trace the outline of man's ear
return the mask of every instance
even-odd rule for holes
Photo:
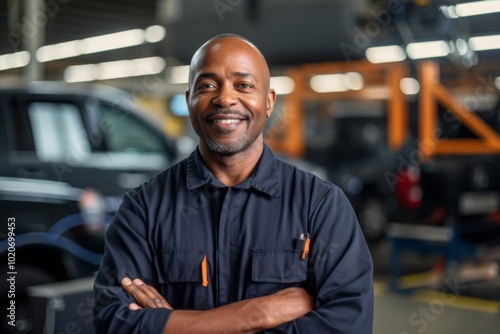
[[[266,104],[266,115],[268,119],[270,117],[273,110],[274,105],[276,101],[276,94],[275,90],[271,88],[268,93],[267,95]]]
[[[190,93],[189,88],[188,90],[186,90],[185,94],[186,104],[188,107],[188,111],[189,109],[189,103]],[[189,113],[189,119],[190,117],[190,111]]]

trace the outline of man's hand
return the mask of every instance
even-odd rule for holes
[[[133,297],[136,302],[129,305],[129,310],[138,310],[144,308],[166,308],[172,310],[174,309],[171,306],[163,296],[153,287],[146,284],[140,279],[134,279],[133,282],[130,278],[126,277],[121,280],[121,285],[124,289],[128,293]]]

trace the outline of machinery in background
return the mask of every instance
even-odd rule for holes
[[[360,62],[309,64],[290,68],[286,74],[295,81],[295,90],[285,97],[283,114],[274,121],[282,125],[272,125],[266,134],[269,145],[276,151],[310,160],[327,170],[331,181],[339,185],[351,200],[367,239],[376,240],[385,236],[390,222],[442,225],[448,224],[451,216],[461,221],[479,218],[494,223],[500,209],[499,157],[500,153],[500,106],[498,90],[477,73],[471,73],[469,78],[456,78],[455,82],[444,85],[440,82],[439,67],[437,63],[426,61],[419,63],[414,74],[406,63],[375,64]],[[489,224],[495,230],[499,230],[500,226]]]

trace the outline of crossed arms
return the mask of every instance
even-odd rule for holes
[[[98,333],[251,333],[262,331],[266,333],[309,334],[325,333],[340,334],[354,333],[359,334],[371,333],[373,311],[372,266],[371,258],[353,212],[342,194],[332,188],[332,193],[319,203],[312,215],[316,222],[314,233],[315,242],[311,246],[307,278],[303,283],[304,288],[287,288],[270,295],[260,294],[256,297],[203,311],[172,309],[169,302],[175,305],[175,300],[165,300],[156,289],[160,289],[162,282],[158,282],[153,265],[150,240],[143,224],[133,224],[132,221],[146,221],[143,210],[138,205],[130,205],[119,212],[117,222],[108,228],[106,250],[104,254],[102,265],[95,282],[94,324]],[[139,280],[129,281],[126,277],[143,279],[144,284]],[[169,266],[163,266],[162,270],[169,272]],[[124,213],[131,217],[124,217]]]
[[[288,288],[271,295],[267,296],[244,300],[209,310],[202,311],[177,310],[172,312],[163,333],[174,333],[178,334],[189,333],[253,333],[277,327],[282,324],[303,316],[314,308],[313,299],[303,288]],[[160,308],[173,309],[165,298],[153,287],[145,284],[139,278],[132,281],[128,278],[124,278],[121,282],[122,287],[134,298],[135,302],[129,305],[129,309],[133,311],[145,308]]]

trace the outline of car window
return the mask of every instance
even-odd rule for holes
[[[26,109],[26,101],[23,99],[14,98],[9,101],[8,116],[12,125],[14,125],[9,129],[10,135],[9,139],[11,147],[15,151],[35,152],[35,148],[33,136],[30,121]]]
[[[81,114],[77,106],[73,104],[69,103],[39,102],[31,102],[28,107],[28,113],[31,125],[34,141],[36,153],[40,160],[49,161],[60,161],[76,154],[80,160],[91,152],[89,142]]]
[[[134,153],[158,153],[163,155],[165,151],[164,144],[160,136],[149,127],[138,119],[133,115],[121,109],[111,105],[100,103],[99,106],[102,121],[101,128],[104,133],[106,145],[106,150],[109,152]]]

